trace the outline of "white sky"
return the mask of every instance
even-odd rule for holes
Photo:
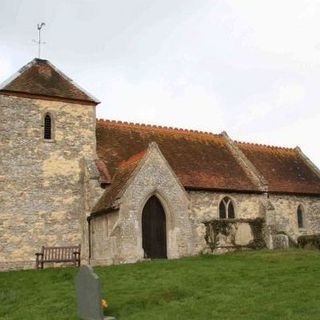
[[[211,131],[217,133],[225,130],[233,139],[292,147],[298,145],[320,167],[319,137],[320,129],[319,87],[320,75],[320,1],[315,0],[114,0],[0,0],[0,83],[36,56],[38,50],[31,40],[37,38],[36,24],[45,21],[43,36],[47,43],[44,47],[42,57],[49,60],[102,102],[98,108],[98,117],[127,121],[157,124]]]

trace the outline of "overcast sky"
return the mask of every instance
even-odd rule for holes
[[[0,0],[0,83],[37,55],[37,48],[31,39],[37,39],[37,23],[44,21],[43,38],[48,43],[44,46],[42,57],[49,60],[102,102],[97,109],[98,117],[120,120],[198,129],[218,133],[224,130],[235,140],[294,147],[298,145],[320,167],[319,135],[320,131],[319,85],[320,79],[320,1],[315,0],[89,0]]]

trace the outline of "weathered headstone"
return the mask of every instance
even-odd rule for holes
[[[282,234],[278,234],[273,236],[273,249],[285,249],[289,248],[289,239],[287,235]]]
[[[238,223],[237,229],[235,231],[235,244],[237,245],[246,246],[251,242],[254,240],[254,236],[252,232],[252,230],[249,223],[244,222],[242,223]]]
[[[104,317],[103,312],[103,308],[101,304],[101,292],[99,279],[97,275],[93,271],[91,267],[84,265],[80,269],[75,279],[76,292],[78,313],[81,320],[93,320],[116,319],[112,317]]]

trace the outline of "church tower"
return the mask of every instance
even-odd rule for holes
[[[35,254],[43,246],[76,245],[82,243],[85,232],[86,217],[88,210],[86,184],[87,169],[96,158],[96,121],[95,108],[99,102],[46,60],[34,59],[0,86],[0,236],[0,269],[34,266]]]

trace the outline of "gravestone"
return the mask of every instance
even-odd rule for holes
[[[249,223],[244,222],[242,223],[238,223],[238,227],[235,234],[235,244],[238,245],[242,246],[246,246],[251,242],[254,240],[254,236],[252,232],[252,230]]]
[[[84,265],[80,269],[75,279],[76,294],[77,302],[78,313],[81,320],[109,320],[116,319],[113,317],[104,317],[103,312],[103,308],[101,304],[101,292],[99,279],[97,275],[93,271],[91,267]]]
[[[278,234],[273,236],[273,249],[285,249],[289,248],[289,239],[287,235],[282,234]]]

